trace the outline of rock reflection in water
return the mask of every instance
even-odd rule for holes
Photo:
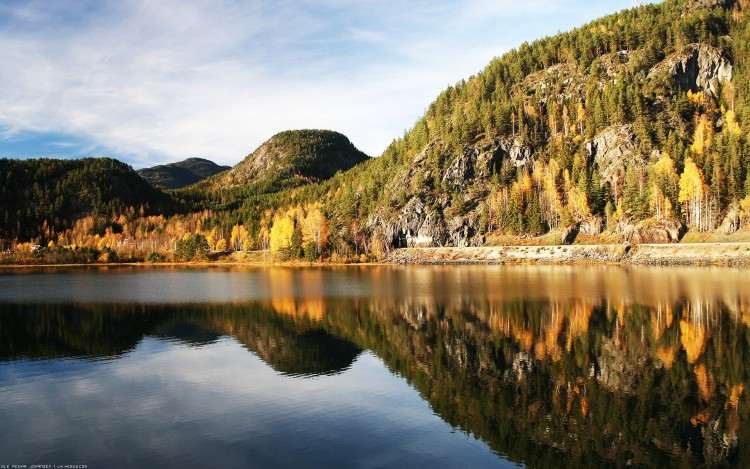
[[[570,466],[611,462],[654,466],[680,460],[693,464],[749,464],[742,449],[748,440],[746,387],[749,358],[747,303],[721,300],[661,302],[649,305],[602,301],[543,299],[493,303],[433,304],[405,301],[374,312],[400,333],[390,332],[388,341],[375,340],[361,346],[373,348],[389,362],[399,363],[398,371],[409,379],[448,423],[482,437],[497,451],[534,466],[559,466],[561,458]],[[402,351],[391,360],[393,348]]]

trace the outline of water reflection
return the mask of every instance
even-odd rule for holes
[[[230,336],[281,374],[304,377],[333,376],[349,369],[364,349],[374,352],[396,375],[404,377],[440,417],[451,426],[482,439],[498,454],[534,467],[601,465],[606,463],[645,465],[750,465],[747,385],[750,377],[750,291],[745,272],[735,270],[571,268],[376,268],[367,270],[277,269],[266,273],[255,270],[234,272],[237,293],[232,302],[180,304],[133,303],[54,304],[19,302],[0,303],[0,358],[6,362],[71,357],[122,357],[149,337],[177,339],[189,347],[207,347]],[[242,301],[242,275],[253,285],[265,285],[268,295]]]
[[[298,309],[292,310],[282,302],[283,309],[277,310],[260,303],[237,306],[182,305],[178,307],[168,305],[84,304],[45,305],[0,304],[0,360],[74,358],[98,359],[121,356],[133,350],[142,339],[148,336],[170,340],[174,339],[191,346],[198,347],[214,343],[222,336],[231,336],[256,354],[278,372],[301,376],[337,373],[347,369],[361,350],[349,341],[332,336],[325,331],[319,321],[307,319],[308,310],[303,302]]]

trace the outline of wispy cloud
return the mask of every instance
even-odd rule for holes
[[[387,144],[415,122],[439,91],[448,85],[479,71],[490,59],[523,42],[569,28],[601,14],[629,6],[629,2],[562,2],[555,0],[449,2],[445,1],[297,1],[181,0],[106,2],[92,0],[61,2],[9,2],[0,7],[0,90],[0,126],[3,140],[21,133],[69,135],[73,142],[84,141],[138,167],[202,155],[223,163],[235,163],[274,133],[293,128],[330,128],[346,133],[355,144],[372,155],[380,154]],[[0,155],[8,151],[0,139]]]

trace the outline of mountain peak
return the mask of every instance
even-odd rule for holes
[[[356,148],[346,136],[335,131],[325,130],[305,129],[280,132],[269,139],[228,172],[222,180],[226,185],[235,186],[263,182],[279,188],[291,185],[297,185],[299,181],[312,182],[327,179],[334,175],[337,171],[346,170],[357,164],[367,160],[368,156]]]

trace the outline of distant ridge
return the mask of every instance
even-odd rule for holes
[[[175,189],[190,185],[231,168],[230,166],[221,166],[209,160],[201,158],[190,158],[183,161],[141,169],[136,172],[153,185],[169,189]]]

